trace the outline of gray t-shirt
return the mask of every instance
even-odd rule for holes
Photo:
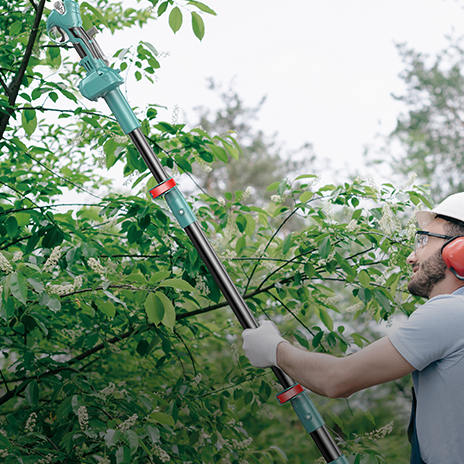
[[[404,325],[388,338],[397,350],[416,370],[412,374],[417,400],[416,425],[422,459],[428,464],[455,463],[464,461],[464,286],[451,294],[436,296],[415,311]]]

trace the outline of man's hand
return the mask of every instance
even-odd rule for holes
[[[269,321],[260,321],[260,327],[256,329],[245,329],[242,334],[244,351],[250,362],[254,366],[260,368],[275,366],[277,367],[276,355],[278,345],[282,342],[289,343],[283,338],[282,338],[279,331],[273,322]]]

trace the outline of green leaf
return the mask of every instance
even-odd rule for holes
[[[160,292],[156,292],[156,296],[160,301],[163,306],[164,310],[164,315],[161,322],[166,326],[172,329],[175,325],[176,317],[175,309],[172,303],[164,293]]]
[[[26,303],[27,299],[27,285],[26,280],[22,273],[18,272],[13,272],[15,273],[11,274],[9,284],[10,290],[14,297],[24,304]]]
[[[318,248],[319,254],[322,259],[326,259],[328,257],[330,250],[331,243],[330,242],[330,237],[325,237],[320,244]]]
[[[149,283],[152,284],[156,284],[164,279],[170,275],[170,272],[168,271],[158,271],[153,274],[149,280]]]
[[[371,281],[369,274],[364,270],[363,270],[359,273],[358,278],[360,282],[363,287],[368,287],[370,284],[370,279]]]
[[[162,320],[164,316],[165,312],[163,304],[159,298],[153,293],[150,293],[147,298],[144,304],[145,310],[149,320],[155,324],[159,324]]]
[[[120,430],[108,429],[105,435],[104,439],[106,446],[110,447],[115,445],[118,443],[120,435]]]
[[[37,126],[36,110],[32,109],[24,109],[22,113],[22,126],[28,136],[31,136],[34,132]]]
[[[39,295],[43,293],[44,289],[44,287],[43,283],[33,278],[26,279],[29,283]]]
[[[155,427],[150,425],[146,425],[145,428],[146,433],[153,443],[157,443],[159,441],[160,435],[159,429]]]
[[[209,144],[207,145],[212,153],[218,160],[223,162],[226,163],[228,162],[228,157],[226,151],[222,148],[214,144]]]
[[[192,22],[192,28],[196,37],[201,41],[203,39],[205,32],[205,28],[203,20],[199,14],[195,12],[191,12]]]
[[[284,461],[288,461],[288,459],[286,455],[282,449],[274,445],[272,445],[268,448],[273,449],[281,456]]]
[[[327,328],[331,331],[333,331],[333,321],[331,317],[329,315],[324,309],[320,308],[319,311],[321,321],[322,321]]]
[[[10,442],[6,437],[1,434],[0,435],[0,447],[1,449],[10,448],[11,450],[12,446]]]
[[[97,299],[97,304],[102,313],[109,317],[110,319],[114,318],[116,313],[116,309],[114,305],[110,301],[106,302],[98,300]]]
[[[35,407],[38,405],[39,395],[39,390],[38,385],[36,380],[32,380],[27,386],[25,390],[26,401],[27,400],[31,407]]]
[[[176,33],[180,28],[182,24],[183,19],[181,10],[177,7],[176,7],[174,8],[173,8],[169,16],[169,24],[174,33]]]
[[[310,191],[306,191],[302,193],[299,198],[299,201],[304,204],[306,203],[313,197],[314,193]]]
[[[291,246],[292,240],[292,232],[290,232],[285,238],[283,242],[282,248],[282,252],[284,256],[289,252]]]
[[[173,417],[167,414],[159,412],[153,412],[148,416],[148,421],[154,422],[158,422],[165,425],[174,426],[175,424]]]
[[[390,311],[390,301],[387,297],[383,292],[383,291],[379,289],[375,289],[374,292],[374,297],[381,307],[383,309],[387,311]]]
[[[193,5],[195,6],[199,9],[204,12],[215,16],[216,14],[217,13],[206,5],[201,2],[194,0],[192,0],[188,2],[189,5]]]
[[[172,287],[183,291],[194,292],[195,289],[187,282],[183,280],[174,278],[170,279],[167,279],[158,284],[158,287]]]

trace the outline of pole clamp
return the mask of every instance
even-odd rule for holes
[[[292,399],[303,392],[304,391],[303,387],[299,384],[298,383],[285,390],[276,396],[276,397],[281,405]]]
[[[176,186],[176,181],[172,178],[169,179],[159,184],[155,187],[149,191],[149,192],[154,200],[155,199],[163,195],[168,192]]]

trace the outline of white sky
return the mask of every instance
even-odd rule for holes
[[[201,43],[193,34],[189,15],[184,14],[184,24],[175,36],[169,28],[166,14],[142,30],[136,27],[115,37],[106,32],[96,37],[107,55],[112,55],[117,49],[137,44],[138,40],[149,41],[160,51],[168,51],[171,56],[161,59],[161,69],[157,71],[158,81],[154,85],[129,82],[127,88],[131,104],[145,107],[146,103],[157,103],[168,107],[168,111],[160,111],[160,117],[170,123],[175,104],[181,108],[178,122],[185,122],[183,114],[188,115],[188,122],[195,123],[193,108],[200,105],[215,108],[219,102],[212,92],[206,89],[206,78],[212,77],[226,87],[235,77],[235,88],[248,106],[256,105],[263,95],[268,95],[257,126],[269,135],[278,131],[278,140],[294,149],[306,142],[312,143],[317,157],[331,159],[333,167],[363,170],[363,152],[366,145],[373,144],[377,133],[386,134],[394,129],[401,104],[394,101],[390,94],[402,94],[404,86],[398,75],[403,67],[394,43],[406,42],[416,50],[433,55],[447,45],[445,36],[454,30],[458,37],[464,28],[464,13],[462,2],[451,0],[290,0],[285,2],[274,0],[204,0],[219,16],[203,15],[207,31]],[[124,0],[138,8],[149,6],[149,2],[137,4],[132,0]],[[378,173],[375,177],[388,182]]]

